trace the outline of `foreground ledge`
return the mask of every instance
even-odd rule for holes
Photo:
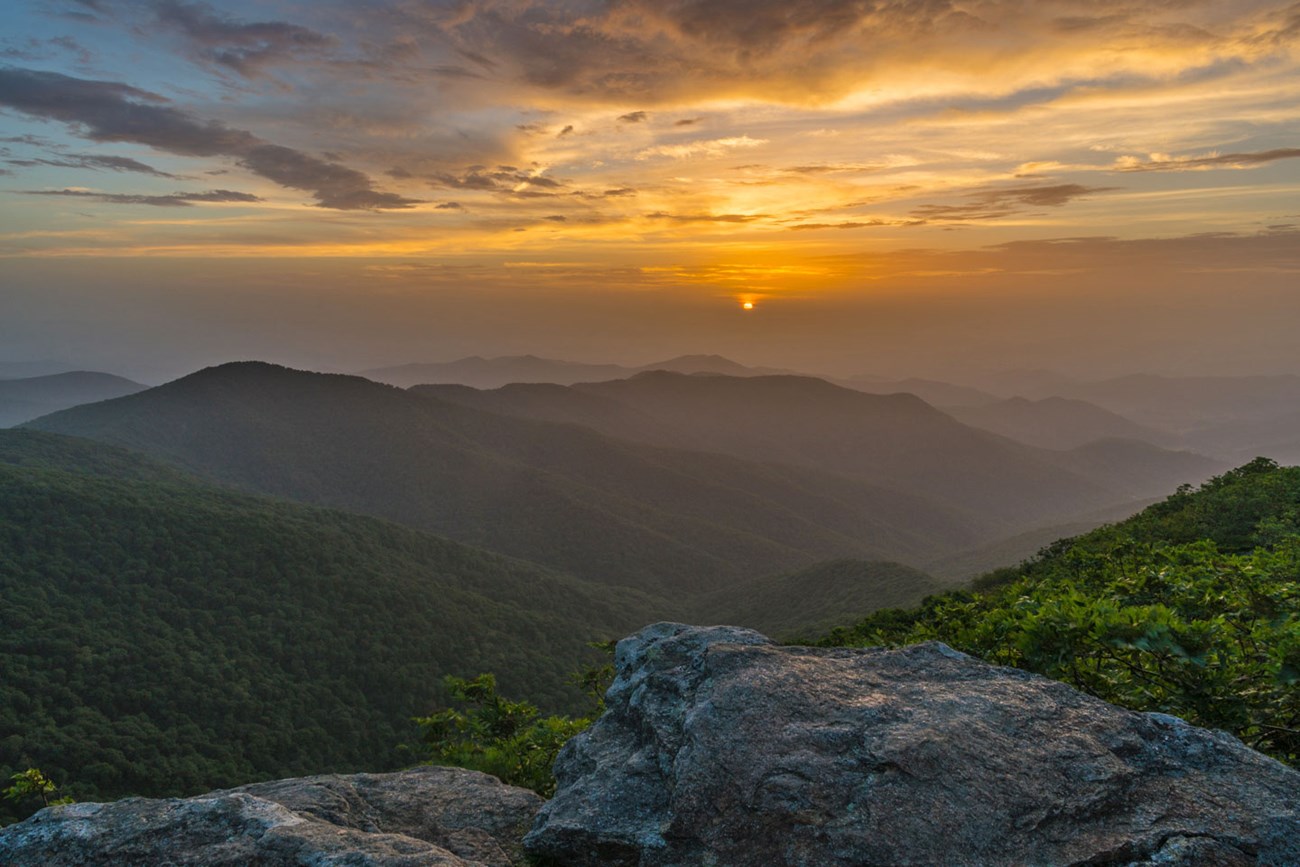
[[[1300,865],[1300,774],[1220,732],[1197,729],[1174,717],[1126,711],[1029,672],[991,666],[934,642],[898,650],[781,647],[751,630],[662,623],[647,628],[617,645],[617,679],[607,695],[607,711],[592,728],[566,745],[556,764],[558,793],[543,809],[525,843],[533,854],[570,867],[666,867],[670,865],[1078,865]]]

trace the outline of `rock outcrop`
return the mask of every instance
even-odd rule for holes
[[[127,865],[182,864],[197,867],[275,867],[293,865],[347,865],[351,867],[509,867],[525,863],[520,841],[543,801],[535,793],[506,785],[487,775],[455,768],[424,767],[393,774],[326,775],[258,784],[182,799],[130,798],[108,804],[86,803],[45,809],[28,820],[0,831],[0,865],[58,867],[77,865]]]
[[[749,630],[657,624],[620,643],[605,715],[565,747],[555,767],[560,786],[525,841],[531,853],[569,867],[904,865],[1300,865],[1300,774],[1251,750],[1226,734],[1195,728],[1173,717],[1125,711],[1028,672],[990,666],[934,642],[894,651],[780,647]]]

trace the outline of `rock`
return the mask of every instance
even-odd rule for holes
[[[391,774],[327,775],[257,784],[185,799],[126,799],[110,804],[89,803],[47,808],[27,820],[0,831],[0,866],[128,865],[183,864],[198,867],[277,867],[281,865],[345,865],[357,867],[502,867],[526,863],[519,843],[543,801],[535,793],[503,784],[494,777],[456,768],[424,767]]]
[[[567,867],[845,865],[1280,865],[1300,865],[1300,773],[1247,748],[1228,734],[1195,728],[1173,717],[1126,711],[1029,672],[990,666],[935,642],[899,650],[780,647],[749,630],[657,624],[620,643],[605,715],[563,749],[556,763],[558,793],[542,810],[525,843],[532,854]]]

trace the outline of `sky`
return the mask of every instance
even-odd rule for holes
[[[1177,374],[1300,373],[1300,2],[1202,0],[430,0],[191,2],[184,0],[8,0],[0,11],[0,362],[55,360],[157,381],[217,362],[249,357],[332,370],[507,353],[635,364],[697,351],[818,372],[960,379],[971,372],[1040,367],[1092,378],[1141,371]]]

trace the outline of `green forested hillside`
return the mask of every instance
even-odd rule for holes
[[[616,592],[382,521],[217,489],[119,449],[36,432],[0,431],[0,778],[37,765],[79,799],[188,793],[262,778],[337,770],[381,770],[404,761],[394,747],[409,738],[409,718],[440,703],[443,676],[497,671],[504,690],[527,693],[546,708],[565,709],[583,702],[567,676],[588,658],[587,640],[621,635],[642,625],[650,607],[669,612],[673,607],[630,590]]]
[[[1029,669],[1064,681],[1100,697],[1135,709],[1171,713],[1199,725],[1229,730],[1248,744],[1289,762],[1300,761],[1300,491],[1300,469],[1258,459],[1194,489],[1185,488],[1127,521],[1054,543],[1029,563],[991,573],[976,581],[978,589],[930,597],[918,609],[881,611],[852,627],[836,629],[822,642],[831,645],[901,644],[934,638],[994,662]]]

